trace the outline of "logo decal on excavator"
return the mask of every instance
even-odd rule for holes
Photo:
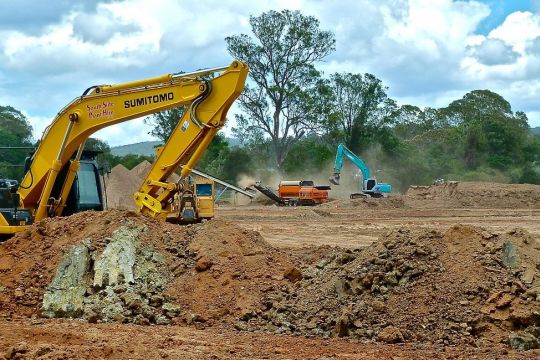
[[[169,101],[174,99],[174,93],[172,92],[165,93],[151,96],[141,97],[136,99],[130,100],[124,100],[124,108],[128,109],[129,108],[162,102]]]
[[[91,119],[105,118],[109,118],[113,117],[114,113],[113,109],[114,107],[114,103],[110,101],[104,101],[97,104],[90,105],[86,105],[88,113],[88,118]]]

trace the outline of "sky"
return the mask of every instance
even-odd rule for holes
[[[23,112],[33,126],[35,139],[40,138],[43,130],[54,118],[57,112],[91,85],[120,83],[175,72],[227,65],[232,59],[226,48],[224,37],[243,33],[250,34],[249,17],[270,10],[292,9],[319,18],[321,29],[334,31],[337,50],[317,66],[327,75],[336,72],[371,73],[381,79],[388,88],[388,95],[401,105],[410,104],[422,107],[443,107],[474,89],[487,89],[497,92],[511,103],[514,111],[525,111],[531,126],[540,126],[540,0],[485,0],[481,1],[425,0],[262,0],[256,1],[234,0],[117,0],[97,1],[52,0],[46,1],[20,0],[0,0],[0,105],[10,105]],[[147,133],[151,130],[139,119],[102,129],[94,135],[114,146],[154,139]]]

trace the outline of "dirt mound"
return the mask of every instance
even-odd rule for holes
[[[386,209],[403,208],[408,207],[405,203],[403,197],[398,195],[393,196],[380,198],[373,198],[369,197],[356,199],[340,200],[333,200],[326,203],[320,205],[319,207],[324,208],[359,208],[363,209],[376,208]]]
[[[105,179],[105,183],[107,198],[107,205],[108,209],[122,209],[135,210],[135,204],[133,199],[133,195],[139,188],[153,165],[149,162],[145,160],[140,163],[130,170],[119,164],[112,169],[110,174]],[[174,172],[168,179],[169,182],[177,182],[181,178]]]
[[[228,319],[235,320],[240,317],[247,318],[254,316],[253,311],[258,308],[263,294],[284,281],[284,273],[293,267],[292,261],[285,253],[272,247],[256,232],[245,230],[240,230],[237,226],[221,221],[214,220],[205,226],[193,228],[187,231],[193,235],[189,245],[190,251],[197,255],[196,272],[186,272],[175,278],[167,293],[174,297],[182,308],[190,309],[192,318],[202,322],[212,322],[218,319]]]
[[[152,166],[152,164],[146,160],[145,160],[140,163],[131,169],[130,172],[131,174],[136,176],[138,179],[142,181],[146,176],[150,170]]]
[[[399,342],[423,342],[447,344],[513,341],[517,349],[538,346],[540,319],[538,312],[540,304],[540,274],[537,266],[540,262],[540,242],[522,230],[497,235],[472,227],[457,225],[443,234],[437,231],[403,228],[388,234],[364,250],[346,251],[335,249],[316,264],[302,269],[303,279],[291,286],[283,287],[268,294],[263,302],[266,308],[262,315],[246,324],[249,328],[284,333],[325,336],[346,336],[392,343]]]
[[[201,225],[181,226],[165,223],[128,211],[113,210],[104,213],[92,212],[80,213],[66,218],[48,219],[15,236],[0,247],[0,316],[9,318],[33,316],[60,317],[80,317],[92,322],[119,322],[143,324],[165,324],[184,321],[198,323],[233,320],[243,316],[259,302],[263,292],[288,280],[283,277],[284,271],[293,265],[285,254],[273,249],[255,232],[244,230],[223,221],[213,220]]]
[[[183,228],[159,222],[130,211],[113,210],[106,212],[85,212],[62,218],[46,219],[34,225],[28,230],[18,234],[0,246],[0,285],[4,287],[0,294],[0,316],[27,316],[39,314],[45,292],[50,284],[61,283],[60,267],[73,271],[73,276],[86,269],[78,270],[71,267],[69,260],[85,258],[84,253],[87,252],[89,262],[95,262],[115,237],[115,231],[121,229],[136,230],[139,241],[145,244],[149,243],[160,252],[167,253],[161,239],[162,234],[173,234],[180,247],[183,241]],[[89,294],[95,290],[90,282],[85,290]],[[69,254],[81,256],[78,258],[71,258]],[[79,279],[86,284],[88,279]],[[73,261],[73,266],[78,262]]]
[[[126,168],[123,165],[119,164],[112,169],[110,174],[105,179],[105,185],[107,197],[107,207],[110,209],[135,209],[135,204],[133,198],[133,194],[139,187],[142,180],[138,176],[134,176],[131,171]]]
[[[540,186],[536,185],[522,184],[507,184],[480,182],[458,182],[452,181],[446,183],[428,186],[411,186],[406,193],[406,203],[412,207],[465,207],[488,208],[540,208]]]

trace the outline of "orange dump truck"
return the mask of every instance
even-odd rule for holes
[[[284,200],[284,202],[290,205],[314,205],[323,203],[328,201],[328,190],[330,190],[330,186],[315,186],[313,181],[307,180],[300,180],[298,181],[281,181],[278,188],[278,194],[280,198]]]

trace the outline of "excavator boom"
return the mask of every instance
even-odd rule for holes
[[[333,175],[329,178],[329,182],[335,185],[339,185],[343,163],[343,159],[347,158],[359,169],[362,174],[363,179],[361,183],[361,193],[351,194],[351,198],[363,196],[370,196],[379,197],[386,193],[390,193],[392,189],[391,185],[386,183],[379,183],[376,179],[371,177],[371,173],[369,168],[363,160],[355,154],[343,144],[338,144]]]
[[[342,170],[343,162],[344,157],[348,158],[361,172],[364,179],[370,178],[370,171],[368,166],[357,156],[343,144],[339,144],[337,148],[334,170],[333,176],[328,180],[335,185],[339,185],[341,170]]]
[[[165,218],[172,212],[170,204],[175,194],[182,190],[181,185],[167,184],[166,180],[175,170],[181,166],[180,178],[186,178],[191,172],[219,130],[224,125],[227,112],[233,102],[240,94],[243,89],[245,80],[247,76],[247,65],[238,62],[231,67],[237,72],[231,70],[216,78],[207,84],[211,90],[201,100],[194,102],[195,106],[184,114],[165,145],[157,157],[139,190],[134,196],[136,204],[140,211],[154,217]],[[194,110],[198,115],[194,120]]]

